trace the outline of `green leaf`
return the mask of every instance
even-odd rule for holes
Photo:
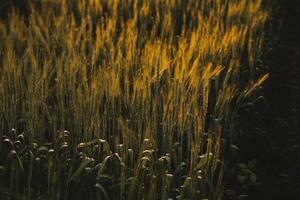
[[[108,195],[104,188],[101,184],[97,183],[96,185],[95,183],[95,188],[99,189],[103,194],[106,200],[110,200],[109,199]]]
[[[70,182],[71,181],[78,177],[86,166],[92,162],[92,160],[88,158],[84,158],[81,162],[79,167],[78,168],[73,174],[68,181]]]
[[[257,179],[256,175],[253,173],[251,173],[249,177],[251,182],[252,183],[256,183],[256,179]]]
[[[245,176],[241,175],[239,175],[237,176],[239,183],[244,183],[245,181]]]

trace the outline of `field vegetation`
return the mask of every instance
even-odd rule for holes
[[[0,21],[0,199],[207,199],[221,199],[223,194],[226,157],[235,146],[231,144],[238,135],[239,110],[259,98],[259,88],[268,76],[258,64],[264,47],[264,33],[271,7],[263,0],[189,0],[118,0],[64,0],[58,1],[44,0],[26,4],[26,11],[16,7],[9,12],[7,17]]]

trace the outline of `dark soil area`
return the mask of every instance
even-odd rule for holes
[[[295,200],[300,198],[300,1],[286,0],[279,1],[280,11],[280,16],[282,16],[281,26],[279,29],[279,23],[274,22],[274,30],[278,37],[276,44],[272,45],[273,49],[267,57],[266,62],[269,67],[270,78],[264,88],[264,95],[267,103],[266,106],[257,106],[249,116],[251,123],[247,120],[247,127],[243,152],[244,160],[256,160],[256,173],[258,185],[248,188],[248,199]]]

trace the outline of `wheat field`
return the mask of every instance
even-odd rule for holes
[[[257,65],[264,48],[265,31],[271,7],[264,0],[192,0],[188,1],[182,0],[70,0],[45,0],[28,4],[27,14],[14,8],[0,23],[0,138],[0,195],[1,199],[187,199],[222,199],[226,169],[226,151],[236,135],[240,107],[255,100],[261,85],[268,77]]]

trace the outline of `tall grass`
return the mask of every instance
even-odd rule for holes
[[[152,0],[146,1],[134,0],[48,1],[30,3],[26,19],[18,10],[13,10],[7,20],[0,21],[0,106],[1,166],[0,177],[1,195],[6,198],[20,198],[81,199],[167,199],[171,197],[181,199],[197,199],[201,198],[220,199],[222,195],[224,164],[224,150],[235,135],[237,114],[240,106],[254,98],[257,90],[268,75],[262,75],[256,65],[263,49],[264,31],[269,9],[262,0],[208,0],[204,1],[190,0]]]

